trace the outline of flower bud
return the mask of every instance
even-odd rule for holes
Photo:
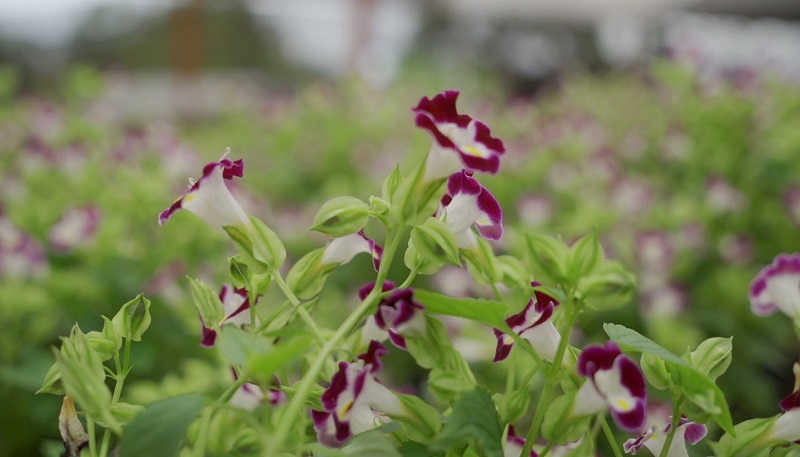
[[[141,294],[125,304],[121,308],[111,321],[116,333],[133,341],[140,341],[143,334],[149,327],[151,322],[150,307],[150,301]]]
[[[348,196],[341,196],[333,199],[325,203],[320,209],[316,216],[313,224],[310,230],[317,231],[331,237],[336,238],[355,233],[362,229],[367,223],[369,219],[369,205],[354,197]]]
[[[412,230],[410,238],[416,248],[422,256],[428,259],[460,266],[459,253],[457,242],[451,230],[440,220],[434,218],[430,218],[422,224],[415,226]]]
[[[732,338],[727,338],[715,337],[703,341],[690,355],[689,361],[694,368],[705,375],[713,381],[725,372],[730,364],[732,359]]]

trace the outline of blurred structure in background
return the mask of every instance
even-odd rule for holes
[[[439,0],[431,3],[418,0],[227,0],[128,1],[124,0],[7,0],[0,14],[0,62],[24,69],[27,90],[46,84],[71,63],[84,63],[104,69],[121,68],[135,72],[161,72],[167,69],[179,76],[181,88],[187,87],[187,75],[225,71],[254,72],[262,83],[279,87],[318,77],[338,79],[356,76],[375,88],[387,86],[408,56],[417,56],[444,65],[456,61],[505,74],[511,93],[529,94],[561,71],[578,68],[593,70],[633,66],[653,56],[667,56],[695,66],[699,71],[736,76],[766,71],[778,77],[795,79],[800,73],[800,9],[794,0],[736,1],[706,0],[610,0],[587,2],[500,0]],[[192,91],[184,99],[197,99]]]

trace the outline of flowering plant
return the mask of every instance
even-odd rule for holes
[[[645,448],[662,457],[686,455],[684,440],[696,445],[710,426],[724,433],[712,447],[717,456],[786,455],[797,451],[798,386],[780,405],[784,413],[769,419],[754,419],[734,425],[725,396],[715,382],[732,362],[732,338],[709,338],[679,357],[636,331],[612,322],[602,325],[608,339],[598,344],[585,344],[573,336],[580,320],[628,303],[635,289],[634,277],[620,262],[607,258],[595,230],[568,244],[562,238],[535,232],[524,233],[524,250],[497,255],[507,216],[479,173],[499,174],[505,146],[485,124],[456,110],[457,91],[422,99],[415,108],[416,124],[434,137],[428,156],[404,172],[398,166],[384,181],[380,193],[365,201],[351,196],[337,197],[322,205],[310,229],[333,239],[292,263],[281,237],[264,220],[246,213],[227,182],[244,175],[244,160],[224,157],[203,167],[202,176],[158,216],[158,223],[181,224],[179,210],[187,210],[227,237],[236,253],[227,259],[227,282],[213,286],[198,278],[189,281],[196,312],[198,341],[218,354],[219,365],[234,372],[223,392],[209,397],[193,393],[162,398],[145,406],[120,401],[131,366],[132,343],[140,340],[151,325],[150,302],[141,295],[124,305],[99,331],[84,333],[77,325],[63,341],[41,390],[64,396],[59,426],[67,455],[108,456],[117,445],[120,457],[141,455],[498,456],[589,456],[602,450],[618,456]],[[755,279],[750,292],[754,309],[761,314],[778,309],[795,319],[798,306],[796,255],[781,256]],[[464,269],[476,284],[484,286],[491,298],[457,297],[415,286],[420,277],[438,273],[447,264]],[[368,254],[376,274],[366,278],[357,298],[325,295],[327,281],[361,254]],[[412,360],[425,382],[409,387],[392,383],[388,371],[392,355]],[[463,335],[452,329],[454,319],[476,323],[483,334],[477,348],[465,349]],[[669,398],[671,415],[648,417],[648,391]],[[338,325],[330,329],[314,316],[328,308],[339,314]],[[473,369],[479,363],[492,363],[500,385]],[[77,411],[85,415],[85,430]]]

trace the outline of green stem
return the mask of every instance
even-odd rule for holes
[[[568,311],[561,334],[561,339],[550,370],[546,374],[546,382],[539,400],[531,427],[527,435],[526,442],[521,455],[529,455],[534,443],[538,438],[541,426],[544,419],[544,414],[551,401],[557,378],[562,366],[564,354],[567,348],[572,329],[579,314],[579,309],[572,307],[572,301],[573,291],[569,291],[564,307]]]
[[[551,441],[549,441],[545,447],[538,455],[540,457],[545,457],[549,452],[555,444],[555,442]]]
[[[88,415],[86,420],[87,426],[87,431],[89,439],[89,451],[90,457],[97,457],[97,452],[95,440],[96,436],[95,427],[95,423]]]
[[[408,287],[409,287],[416,277],[418,273],[416,270],[411,270],[406,278],[401,285],[396,288],[400,289],[404,289]]]
[[[599,417],[601,425],[607,440],[613,451],[616,457],[623,457],[622,451],[620,450],[613,433],[604,415]]]
[[[214,407],[213,405],[205,408],[202,415],[200,428],[198,433],[198,437],[193,450],[193,455],[196,457],[205,457],[205,449],[207,445],[208,433],[213,412]]]
[[[668,454],[670,449],[681,417],[680,412],[680,407],[683,400],[683,397],[679,394],[678,398],[673,401],[674,405],[671,425],[671,429],[665,441],[661,452],[659,457],[666,457]]]
[[[279,425],[265,455],[277,455],[287,438],[292,428],[298,424],[298,419],[307,398],[320,372],[331,353],[339,346],[340,342],[364,317],[380,298],[382,291],[381,285],[386,278],[394,255],[402,238],[402,233],[398,233],[390,228],[387,234],[387,244],[376,280],[376,286],[365,299],[348,317],[324,345],[299,383],[295,394],[285,408],[280,418]]]
[[[120,363],[119,356],[115,355],[114,359],[116,368],[114,393],[113,391],[111,405],[116,404],[119,400],[121,396],[122,390],[130,365],[130,352],[131,344],[130,339],[126,338],[125,342],[122,365]],[[100,451],[100,457],[107,457],[109,449],[112,434],[111,430],[106,429],[103,434],[103,438]]]
[[[319,342],[324,344],[325,340],[320,330],[308,312],[293,292],[285,282],[279,271],[276,270],[272,272],[273,278],[286,297],[294,307],[300,317],[312,331]]]

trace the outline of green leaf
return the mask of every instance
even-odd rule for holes
[[[148,406],[145,410],[136,415],[126,428],[121,441],[119,457],[175,457],[179,455],[180,448],[189,427],[198,415],[203,407],[204,403],[203,399],[199,394],[191,393],[157,401]]]
[[[721,437],[718,443],[712,446],[716,455],[722,457],[753,457],[759,454],[759,450],[765,456],[769,454],[769,449],[777,444],[774,440],[768,439],[769,433],[779,416],[775,416],[771,418],[752,419],[740,423],[735,426],[736,435],[726,434]]]
[[[260,377],[262,379],[269,379],[273,373],[301,356],[311,344],[311,338],[307,336],[302,336],[283,341],[279,344],[266,349],[263,353],[254,353],[248,356],[246,360],[245,369],[246,373]]]
[[[505,304],[501,302],[482,299],[468,298],[456,298],[430,291],[419,289],[415,289],[415,296],[416,300],[425,305],[427,311],[440,314],[464,318],[475,321],[487,324],[508,333],[512,332],[505,321],[505,315],[507,308]]]
[[[218,336],[218,345],[223,354],[232,363],[239,366],[243,366],[247,362],[248,358],[269,351],[273,346],[266,338],[246,332],[232,325],[227,325],[222,327],[221,331]]]
[[[453,406],[453,412],[438,438],[430,447],[433,450],[443,451],[460,444],[464,444],[471,441],[475,443],[485,457],[503,457],[503,447],[501,442],[502,432],[495,405],[488,390],[484,387],[478,386],[474,389],[463,393],[456,401]]]
[[[399,448],[402,457],[444,457],[445,453],[438,451],[430,450],[425,444],[413,441],[404,441]]]
[[[621,325],[606,323],[604,329],[611,339],[618,343],[621,349],[652,354],[664,360],[666,369],[670,376],[674,389],[683,394],[692,404],[711,417],[728,433],[735,434],[729,409],[724,395],[717,385],[702,373],[691,367],[683,360],[637,332]]]
[[[649,353],[676,364],[688,367],[688,364],[682,359],[656,343],[637,332],[622,325],[610,323],[604,323],[603,328],[611,340],[615,341],[619,345],[621,349],[636,352]]]
[[[353,457],[373,457],[377,456],[388,457],[402,457],[402,454],[398,451],[396,447],[384,434],[381,430],[372,430],[355,435],[340,451],[342,456]]]

